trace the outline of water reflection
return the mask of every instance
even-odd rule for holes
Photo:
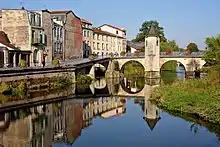
[[[125,91],[130,94],[135,94],[139,93],[143,89],[145,85],[145,80],[143,76],[143,78],[139,77],[141,78],[128,78],[124,77],[122,81],[120,83],[124,91]]]
[[[48,147],[52,145],[55,147],[61,147],[65,145],[81,147],[90,146],[98,146],[101,144],[106,147],[116,146],[119,144],[122,146],[144,146],[148,142],[152,146],[158,147],[167,146],[187,146],[191,147],[201,145],[219,145],[219,143],[212,141],[216,139],[214,135],[210,133],[203,127],[201,122],[197,122],[184,116],[175,117],[180,114],[169,114],[161,110],[149,101],[150,94],[154,87],[158,87],[158,81],[130,79],[131,84],[135,80],[137,91],[144,93],[144,97],[134,97],[136,105],[131,101],[129,92],[134,92],[133,85],[127,93],[123,87],[123,82],[114,79],[108,80],[102,81],[96,81],[90,85],[84,87],[76,85],[74,89],[59,94],[60,95],[53,94],[55,101],[49,102],[36,103],[29,106],[25,105],[19,108],[14,108],[0,111],[0,144],[5,146],[36,147]],[[220,130],[216,126],[209,130],[219,134]],[[155,138],[161,138],[160,142],[155,142]],[[145,84],[136,84],[141,80]],[[193,138],[194,133],[198,136]],[[60,97],[65,97],[62,101]],[[210,126],[204,125],[209,129]],[[184,118],[184,120],[179,118]],[[189,121],[194,123],[189,123]]]

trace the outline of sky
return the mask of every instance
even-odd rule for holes
[[[185,48],[190,42],[194,42],[198,45],[200,49],[204,49],[205,47],[204,41],[206,37],[215,36],[220,33],[220,0],[107,0],[39,0],[1,0],[0,8],[8,9],[19,8],[23,5],[25,9],[32,10],[39,10],[43,9],[54,10],[72,10],[76,15],[85,19],[93,23],[96,27],[106,23],[122,28],[125,28],[127,31],[127,39],[129,40],[135,38],[143,22],[151,20],[157,20],[164,29],[165,34],[168,40],[175,40],[180,47]]]

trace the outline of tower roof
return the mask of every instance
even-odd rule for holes
[[[154,24],[153,23],[150,27],[150,29],[147,36],[150,37],[154,37],[158,36],[156,29]]]
[[[156,119],[149,119],[145,117],[144,118],[144,119],[147,123],[149,127],[151,130],[152,132],[155,127],[157,123],[160,119],[160,117]]]

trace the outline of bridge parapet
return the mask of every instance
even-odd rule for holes
[[[160,57],[164,58],[162,57],[170,58],[168,57],[173,58],[194,58],[192,57],[200,58],[204,57],[204,52],[193,52],[190,54],[188,54],[184,52],[172,52],[169,54],[168,54],[165,52],[160,52]],[[124,56],[114,56],[114,58],[143,58],[145,57],[145,53],[143,52],[139,52],[141,53],[128,53]]]

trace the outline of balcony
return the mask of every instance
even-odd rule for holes
[[[41,33],[38,35],[33,35],[32,38],[32,43],[31,41],[32,45],[46,45],[46,38],[47,40],[46,34],[43,33],[45,32]]]

